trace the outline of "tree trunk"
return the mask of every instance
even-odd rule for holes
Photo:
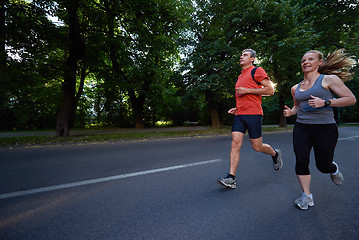
[[[8,1],[2,1],[1,5],[0,6],[0,49],[0,66],[1,72],[5,71],[6,62],[7,58],[7,55],[5,47],[6,35],[5,14],[6,10],[6,3],[4,3]],[[2,74],[1,76],[3,76]]]
[[[85,66],[83,66],[81,67],[80,76],[80,81],[78,89],[75,95],[74,104],[73,102],[74,107],[72,109],[71,118],[69,123],[70,129],[75,123],[77,106],[83,92],[84,84],[86,77],[88,74],[89,73],[85,71],[87,70]]]
[[[107,35],[107,39],[106,44],[109,50],[109,55],[112,65],[112,74],[106,76],[104,80],[105,80],[104,90],[105,98],[104,110],[107,115],[106,122],[113,124],[118,121],[117,111],[118,111],[116,102],[119,100],[120,96],[119,91],[119,87],[123,81],[126,77],[123,73],[120,66],[119,61],[120,58],[118,53],[120,49],[117,43],[119,41],[116,37],[115,30],[116,32],[115,17],[112,9],[117,7],[111,5],[111,1],[104,1],[104,5],[106,10],[107,28],[108,26]]]
[[[284,95],[281,93],[284,91],[281,89],[282,91],[280,92],[279,93],[279,127],[287,127],[287,120],[283,113],[285,102]]]
[[[141,95],[137,97],[136,96],[135,92],[133,90],[129,90],[129,95],[132,108],[134,112],[135,122],[135,128],[138,129],[143,129],[144,127],[143,111],[144,99]]]
[[[211,125],[213,129],[219,129],[221,126],[221,124],[219,116],[218,109],[216,108],[212,108],[210,109],[211,121],[212,124]]]
[[[8,76],[9,75],[6,69],[6,67],[7,55],[5,46],[6,42],[6,30],[5,19],[6,5],[8,1],[2,1],[0,7],[0,62],[0,115],[0,120],[1,128],[4,129],[8,129],[9,127],[9,117],[7,113],[8,110],[6,106],[6,102],[8,101],[8,97],[4,86],[7,86],[7,82],[9,81]]]
[[[207,104],[208,109],[209,109],[211,120],[211,124],[212,128],[217,129],[221,127],[221,122],[219,116],[218,109],[216,106],[215,102],[213,101],[214,97],[212,92],[208,91],[206,91],[206,95],[205,97]]]
[[[84,65],[81,69],[80,83],[79,86],[78,90],[76,94],[75,100],[75,104],[77,105],[83,92],[84,84],[86,77],[88,74],[88,72],[86,72],[87,69]]]
[[[279,103],[279,113],[278,118],[279,116],[279,127],[287,127],[287,120],[283,113],[285,102],[285,97],[286,95],[283,89],[284,89],[283,85],[279,84],[278,85]],[[278,65],[274,63],[273,64],[273,72],[276,80],[277,79],[282,79],[282,78],[278,72]]]
[[[65,64],[65,68],[63,88],[63,99],[61,108],[58,116],[56,128],[56,136],[65,137],[69,136],[70,132],[70,124],[71,120],[72,112],[75,107],[76,103],[75,99],[76,85],[77,63],[82,57],[84,53],[84,44],[82,38],[81,39],[80,27],[78,19],[77,12],[79,5],[79,0],[74,1],[66,1],[65,6],[67,10],[68,14],[69,36],[69,40],[70,44],[68,57]]]

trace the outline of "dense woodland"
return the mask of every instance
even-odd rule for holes
[[[132,127],[141,128],[155,126],[158,121],[166,121],[175,126],[183,125],[187,121],[193,121],[216,128],[231,124],[232,118],[226,111],[234,105],[234,84],[240,71],[239,58],[243,49],[248,48],[256,49],[258,56],[257,65],[263,67],[276,85],[275,96],[263,97],[264,124],[278,124],[283,127],[295,121],[295,117],[285,119],[282,113],[283,105],[293,106],[290,87],[302,80],[300,61],[306,51],[312,49],[320,50],[326,54],[343,47],[349,55],[359,56],[359,13],[358,0],[153,0],[67,0],[59,1],[37,0],[3,0],[0,7],[0,130],[56,129],[56,136],[68,136],[71,128],[96,127]],[[338,122],[359,122],[359,109],[358,105],[334,110]],[[355,78],[346,84],[359,99],[359,71],[357,67],[352,69]]]

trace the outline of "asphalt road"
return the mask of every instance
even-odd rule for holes
[[[311,164],[312,176],[312,191],[316,205],[305,211],[294,208],[293,201],[302,194],[294,172],[294,155],[292,151],[292,137],[291,132],[263,134],[264,141],[283,151],[284,167],[278,171],[273,170],[270,156],[252,151],[247,138],[241,150],[241,160],[237,174],[237,190],[226,189],[216,183],[217,178],[226,175],[229,165],[228,160],[231,140],[230,135],[217,137],[201,137],[144,141],[115,142],[102,144],[95,144],[9,149],[0,149],[0,239],[12,240],[55,239],[77,240],[82,239],[175,239],[291,239],[359,239],[359,171],[359,127],[340,127],[340,137],[336,151],[335,158],[345,178],[344,184],[339,187],[332,183],[329,176],[317,171],[313,160]]]

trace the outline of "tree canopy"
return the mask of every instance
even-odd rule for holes
[[[231,118],[226,111],[234,105],[234,87],[236,79],[240,72],[239,58],[243,49],[251,48],[257,51],[258,57],[256,64],[263,67],[276,85],[275,96],[263,97],[264,123],[286,126],[293,118],[285,119],[281,111],[285,104],[292,105],[290,88],[301,80],[300,59],[307,50],[316,49],[326,54],[342,47],[351,55],[359,56],[357,40],[359,36],[358,19],[359,8],[356,0],[296,0],[236,0],[232,1],[218,0],[63,0],[56,1],[40,0],[4,0],[0,7],[0,77],[0,130],[35,129],[56,129],[57,136],[68,136],[71,128],[98,126],[143,128],[153,126],[159,121],[166,121],[176,125],[183,125],[186,121],[197,122],[203,125],[211,124],[214,128],[231,124]],[[340,122],[359,121],[359,109],[358,105],[336,110]],[[346,85],[359,97],[359,85],[358,68],[353,68],[354,78]]]

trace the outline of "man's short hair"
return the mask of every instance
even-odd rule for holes
[[[242,51],[242,53],[246,52],[250,52],[251,57],[256,57],[256,52],[254,50],[250,49],[246,49]]]

